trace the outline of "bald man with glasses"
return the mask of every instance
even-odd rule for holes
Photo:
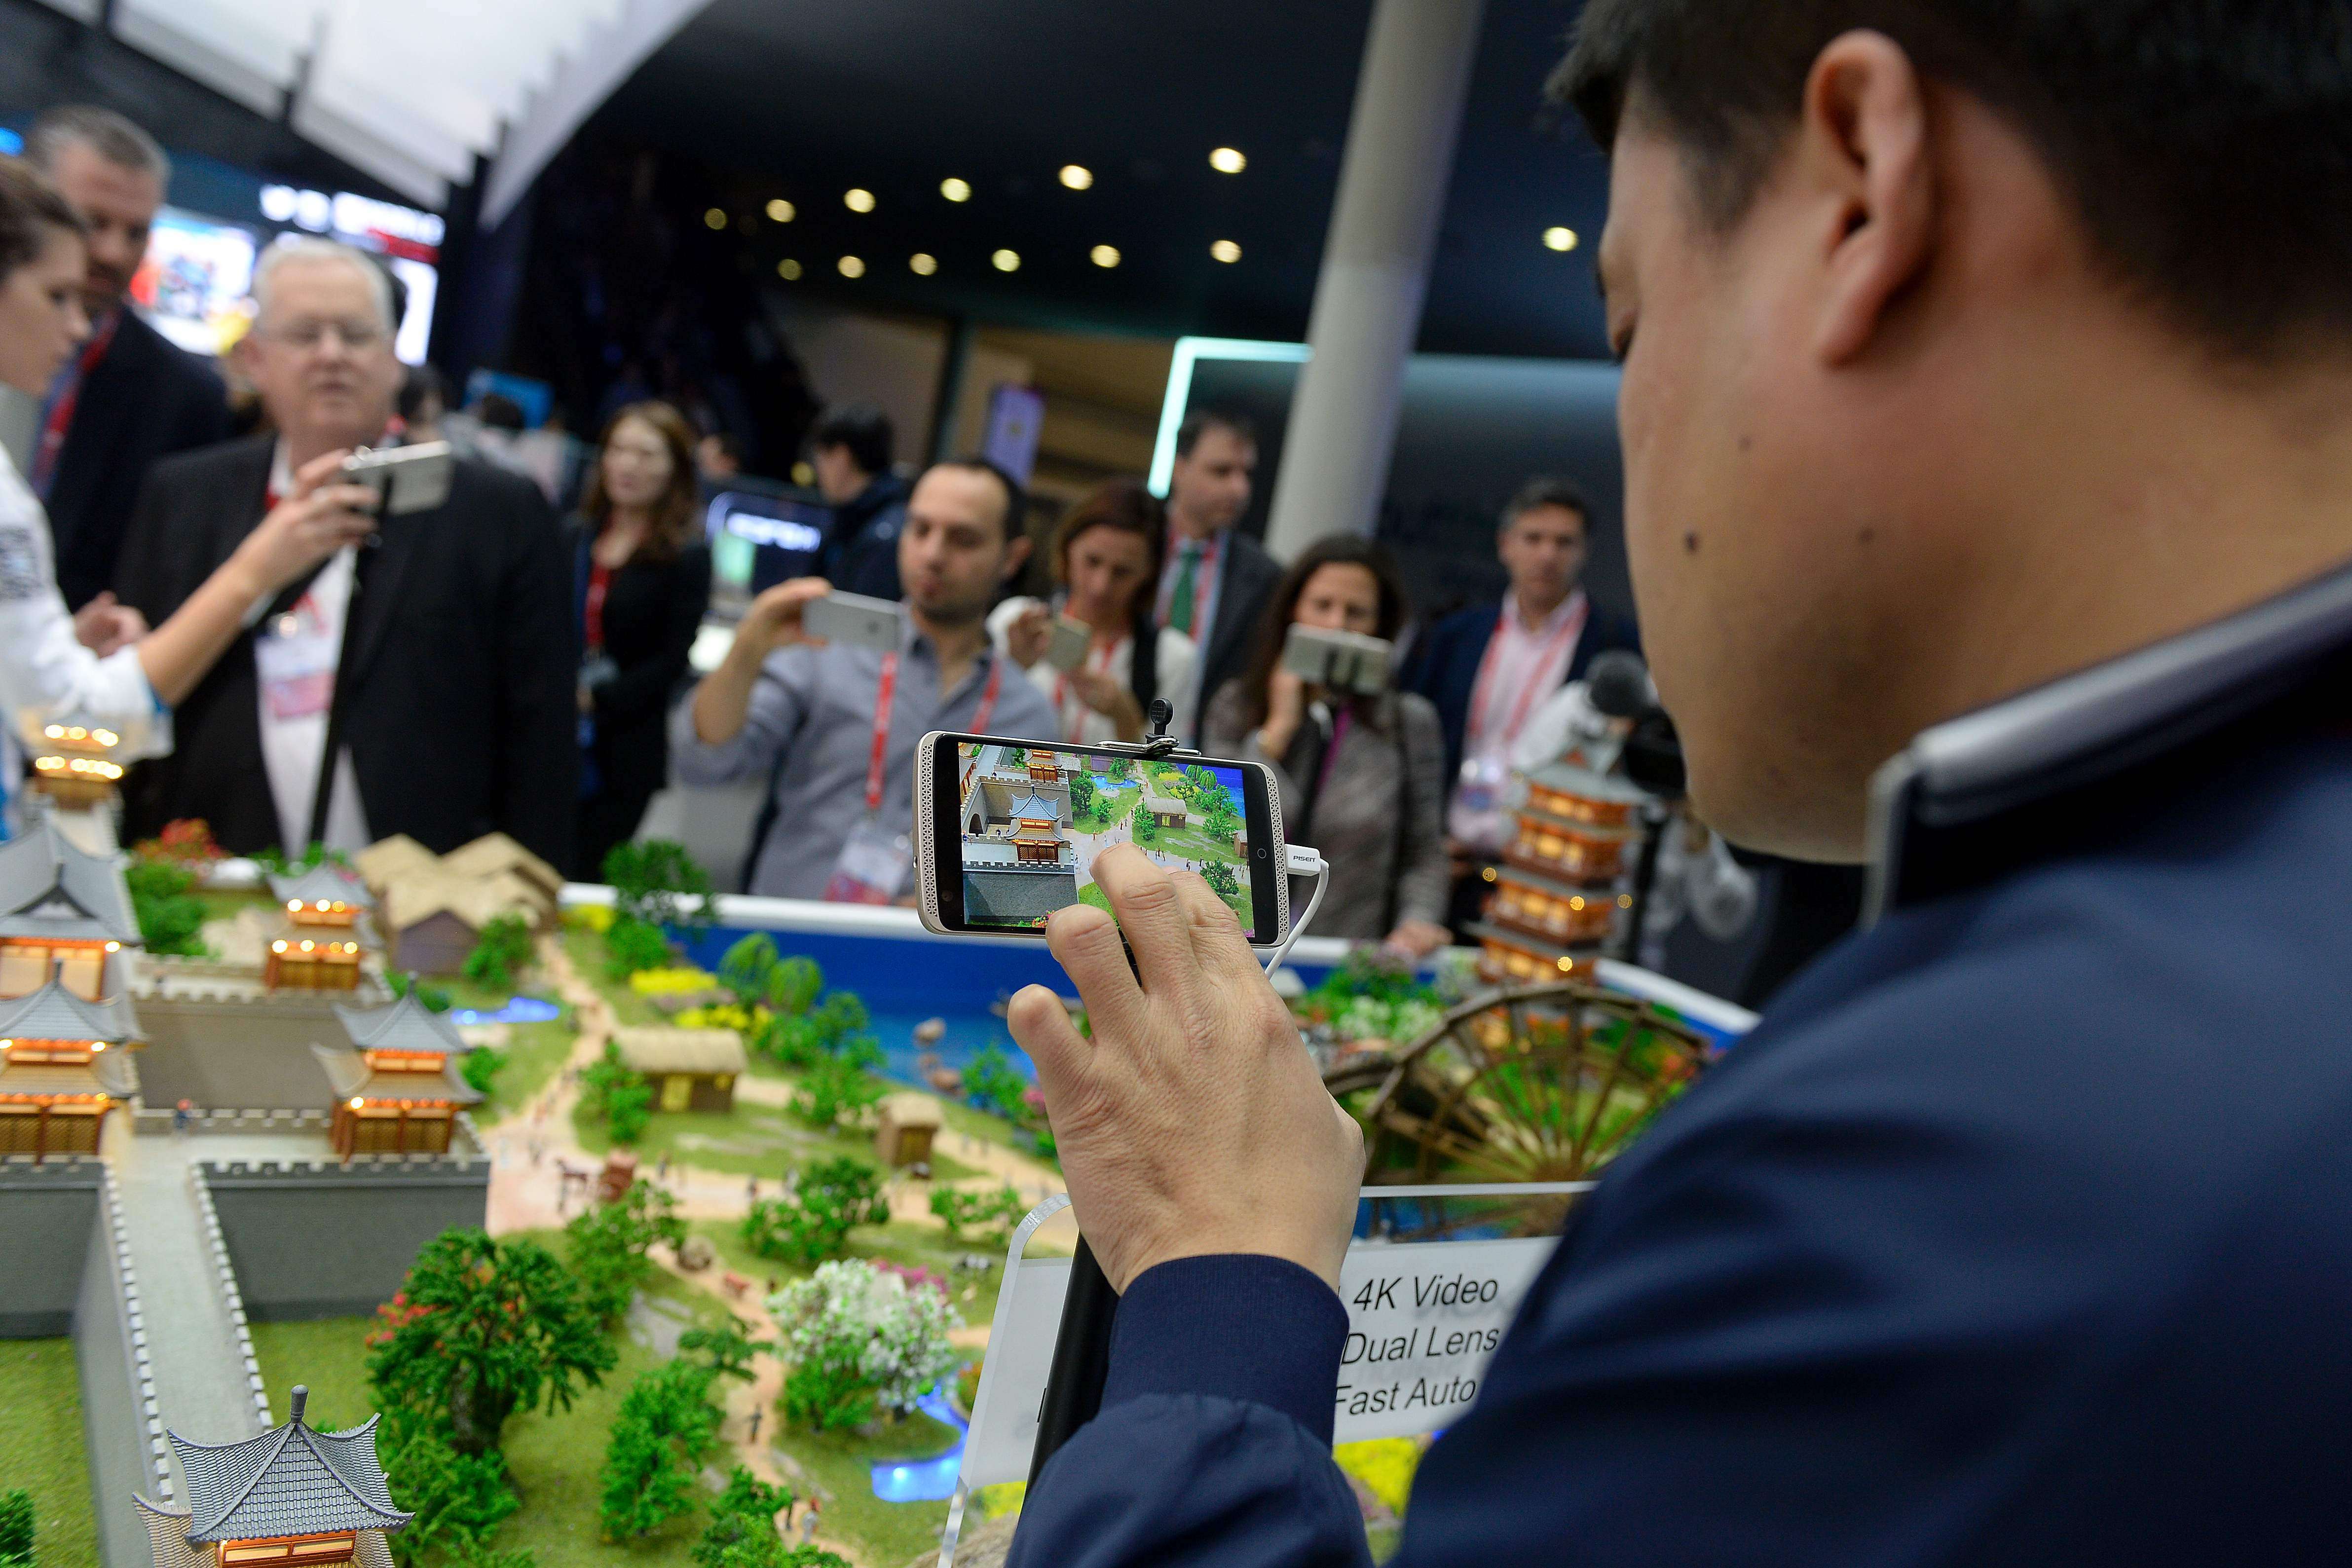
[[[254,608],[249,630],[177,710],[178,752],[141,770],[126,795],[127,831],[144,837],[176,817],[203,817],[229,851],[302,850],[314,840],[345,851],[403,832],[439,852],[496,829],[554,861],[568,858],[576,794],[576,632],[568,603],[571,572],[549,504],[528,479],[461,458],[440,507],[383,520],[370,544],[341,552],[312,576]],[[404,371],[394,353],[391,289],[382,267],[361,252],[321,239],[273,246],[256,270],[257,321],[242,353],[277,433],[181,457],[158,467],[142,495],[118,585],[123,602],[159,622],[274,508],[301,505],[353,449],[393,444],[393,410]]]

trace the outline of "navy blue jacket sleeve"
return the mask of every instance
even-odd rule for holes
[[[1297,1265],[1258,1256],[1191,1258],[1155,1267],[1130,1283],[1118,1309],[1102,1411],[1049,1461],[1026,1502],[1007,1568],[1120,1568],[1129,1564],[1216,1564],[1218,1568],[1369,1568],[1361,1510],[1329,1451],[1339,1365],[1348,1326],[1345,1310],[1327,1284]]]

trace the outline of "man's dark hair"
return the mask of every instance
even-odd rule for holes
[[[94,105],[65,105],[40,114],[25,138],[25,156],[45,173],[54,174],[58,154],[68,144],[83,144],[109,163],[154,176],[160,185],[168,187],[172,171],[169,159],[149,133],[118,112]]]
[[[739,464],[743,461],[744,448],[739,438],[730,432],[722,430],[713,430],[703,435],[700,439],[712,445],[716,450],[729,459]]]
[[[1245,416],[1227,410],[1202,408],[1190,412],[1181,423],[1175,443],[1176,456],[1189,458],[1203,435],[1213,429],[1224,429],[1243,442],[1255,444],[1256,431],[1254,423]]]
[[[39,258],[57,233],[82,236],[87,230],[79,214],[26,161],[0,155],[0,282]]]
[[[877,407],[869,404],[851,404],[828,407],[814,426],[810,440],[812,452],[835,447],[845,447],[856,468],[871,477],[888,472],[893,463],[895,433],[889,418]]]
[[[449,386],[446,379],[433,364],[426,363],[404,367],[403,383],[396,403],[396,411],[404,421],[414,422],[422,416],[425,403],[429,400],[442,412],[447,412],[450,401]]]
[[[1009,544],[1013,540],[1024,537],[1027,514],[1027,494],[1022,483],[1003,467],[985,456],[974,455],[940,461],[932,469],[955,469],[984,474],[993,479],[1004,491],[1005,504],[1002,519],[1003,541]]]
[[[1527,480],[1513,495],[1502,510],[1499,521],[1502,529],[1507,530],[1525,513],[1540,508],[1556,507],[1572,511],[1590,528],[1591,510],[1582,492],[1572,481],[1558,476],[1537,476]]]
[[[1605,150],[1629,108],[1683,144],[1703,216],[1720,232],[1743,218],[1796,120],[1811,68],[1826,45],[1853,28],[1875,29],[1903,47],[1921,71],[1976,96],[2021,129],[2081,212],[2093,247],[2117,279],[2176,323],[2231,357],[2257,361],[2352,348],[2352,10],[2339,0],[1590,0],[1550,91],[1575,108]]]

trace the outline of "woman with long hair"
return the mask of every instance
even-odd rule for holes
[[[170,707],[183,700],[243,634],[249,616],[285,586],[373,531],[373,520],[352,508],[373,502],[372,489],[334,482],[344,451],[324,455],[299,471],[294,486],[173,615],[151,633],[139,615],[102,594],[76,621],[57,586],[52,537],[42,506],[5,451],[0,451],[0,725],[16,732],[64,715],[121,736],[120,757],[156,756],[171,750]],[[86,227],[78,212],[28,164],[0,156],[0,382],[41,400],[89,333],[81,302]],[[16,780],[0,779],[11,801]]]
[[[1406,615],[1406,596],[1395,562],[1381,546],[1352,535],[1321,539],[1300,554],[1273,595],[1249,668],[1214,693],[1203,721],[1202,749],[1212,754],[1269,763],[1278,775],[1286,838],[1319,849],[1329,868],[1328,889],[1312,934],[1379,941],[1415,960],[1444,944],[1450,873],[1442,826],[1445,787],[1443,737],[1436,709],[1424,698],[1391,689],[1366,697],[1312,687],[1281,665],[1285,641],[1293,624],[1395,640]]]
[[[687,672],[690,649],[709,602],[711,552],[701,536],[694,431],[678,411],[664,402],[639,402],[621,408],[607,425],[583,492],[577,524],[576,558],[583,659],[580,686],[583,766],[573,875],[584,880],[600,879],[606,853],[635,835],[647,804],[667,778],[667,712],[669,698]]]
[[[1055,701],[1063,741],[1075,745],[1141,741],[1150,703],[1156,695],[1177,700],[1190,680],[1196,650],[1190,637],[1151,623],[1166,531],[1160,504],[1138,479],[1109,480],[1080,501],[1058,524],[1050,549],[1057,591],[1052,604],[1029,597],[1011,597],[992,613],[989,626],[997,645]],[[1087,625],[1090,639],[1083,663],[1066,672],[1045,660],[1057,611]],[[1138,661],[1136,647],[1152,647],[1152,658]]]

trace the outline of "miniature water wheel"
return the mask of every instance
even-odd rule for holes
[[[1646,1002],[1571,981],[1503,989],[1452,1008],[1427,1034],[1394,1053],[1339,1064],[1326,1077],[1327,1087],[1361,1119],[1367,1133],[1367,1183],[1563,1182],[1585,1179],[1620,1152],[1699,1072],[1708,1050],[1703,1037]]]

